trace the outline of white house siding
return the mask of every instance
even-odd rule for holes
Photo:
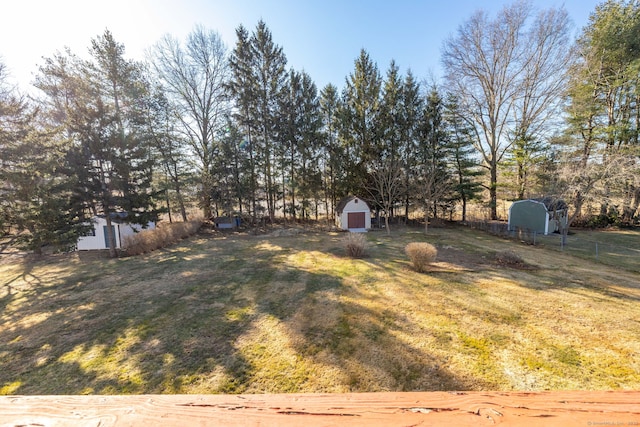
[[[78,239],[77,250],[99,250],[108,249],[108,245],[106,245],[105,226],[106,228],[106,218],[94,217],[92,221],[94,225],[94,233],[95,235],[83,236]],[[141,225],[137,224],[122,223],[120,222],[112,221],[115,233],[115,244],[116,248],[121,248],[122,244],[122,239],[126,236],[130,236],[143,229]],[[147,229],[155,229],[155,223],[151,222],[147,225]]]

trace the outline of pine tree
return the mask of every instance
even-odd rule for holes
[[[220,206],[229,216],[237,209],[240,216],[251,212],[251,204],[253,200],[251,195],[252,183],[251,179],[253,172],[245,138],[240,128],[232,120],[228,118],[226,131],[220,140],[220,155],[214,163],[213,168],[213,174],[217,183],[217,192],[220,196]]]
[[[280,111],[283,104],[287,85],[286,58],[281,47],[274,43],[271,33],[264,22],[260,20],[250,37],[242,25],[236,29],[237,42],[230,59],[231,69],[231,78],[227,85],[236,107],[235,117],[244,133],[247,141],[250,157],[252,174],[252,203],[254,221],[261,206],[258,198],[259,192],[264,194],[269,219],[273,222],[279,195],[279,187],[277,179],[278,161],[282,162],[281,154],[283,149],[277,135],[282,132],[282,116]]]
[[[448,199],[452,189],[451,172],[446,161],[450,158],[450,147],[443,115],[444,104],[441,96],[436,87],[432,87],[427,96],[420,129],[420,141],[417,152],[417,163],[416,190],[420,195],[425,217],[425,230],[427,230],[430,215],[437,217],[439,207],[445,207],[443,202]]]
[[[389,217],[393,217],[395,213],[393,208],[399,200],[396,199],[404,195],[405,171],[401,156],[403,149],[405,130],[405,124],[403,114],[403,80],[396,63],[392,59],[384,82],[378,122],[381,145],[379,157],[383,163],[377,165],[373,172],[374,180],[378,182],[377,189],[379,194],[373,195],[378,204],[384,207],[387,232],[389,232],[388,223]],[[380,181],[380,173],[384,173],[384,180]]]
[[[266,194],[267,210],[270,221],[274,221],[278,188],[276,184],[276,139],[280,117],[281,119],[279,108],[282,104],[282,98],[285,94],[286,81],[287,77],[286,68],[287,59],[283,52],[281,47],[273,42],[272,35],[264,21],[259,21],[255,30],[252,34],[250,41],[252,60],[251,85],[256,89],[252,107],[256,110],[255,120],[257,132],[254,139],[259,141],[264,179],[264,189]]]
[[[68,77],[78,86],[71,103],[66,104],[67,128],[74,143],[67,153],[68,173],[73,173],[78,180],[75,190],[76,195],[93,213],[104,215],[107,225],[110,256],[117,257],[112,221],[114,215],[126,211],[128,221],[145,225],[156,217],[151,187],[153,158],[150,154],[149,139],[145,129],[144,103],[139,100],[147,95],[147,86],[141,74],[141,65],[124,59],[124,46],[116,42],[108,30],[103,35],[93,40],[90,48],[91,60],[78,64],[77,74]],[[55,93],[48,94],[55,97]]]
[[[315,218],[318,219],[318,212],[319,196],[322,185],[320,162],[321,133],[322,121],[320,111],[320,104],[316,86],[307,72],[301,72],[300,111],[301,117],[298,130],[300,134],[300,165],[298,174],[301,178],[300,183],[300,191],[302,199],[302,213],[304,219],[310,219],[312,201]]]
[[[564,196],[574,207],[570,221],[583,214],[582,209],[587,203],[600,204],[600,213],[605,216],[610,212],[622,216],[624,221],[629,222],[636,217],[640,203],[640,179],[637,174],[640,131],[640,96],[638,89],[640,82],[640,5],[637,1],[609,0],[597,6],[577,41],[579,57],[570,69],[568,86],[569,102],[567,108],[570,139],[561,146],[565,166],[562,174],[565,188]],[[617,212],[618,207],[612,204],[614,200],[616,205],[621,205],[621,212]]]
[[[257,193],[258,185],[257,160],[256,132],[256,113],[254,106],[257,93],[257,82],[253,79],[254,57],[251,51],[250,37],[248,32],[241,24],[236,30],[237,41],[230,57],[230,78],[227,84],[228,92],[236,107],[232,115],[243,135],[242,148],[248,155],[248,163],[250,211],[254,225],[257,219]]]
[[[349,193],[356,194],[366,188],[367,178],[367,170],[374,161],[378,160],[382,151],[380,121],[379,121],[381,98],[381,91],[382,81],[377,66],[370,58],[369,54],[363,49],[355,62],[355,69],[347,78],[342,98],[340,137],[344,148],[347,174],[345,182]]]
[[[418,84],[410,70],[405,77],[402,93],[402,116],[401,141],[403,142],[401,147],[402,165],[404,172],[404,204],[405,208],[404,213],[405,219],[408,220],[410,207],[417,197],[419,197],[419,192],[412,191],[412,184],[417,178],[416,174],[417,170],[417,155],[419,146],[421,121],[424,110],[424,98],[421,94],[421,89],[419,83]]]
[[[323,172],[323,189],[325,204],[325,209],[331,219],[335,217],[335,208],[337,204],[338,197],[347,195],[339,189],[340,178],[345,175],[343,163],[344,159],[344,154],[338,140],[340,102],[338,95],[338,88],[331,84],[329,84],[322,89],[320,96],[320,111],[322,119],[323,129],[322,133],[323,147],[322,154],[320,159]]]
[[[3,68],[0,63],[0,195],[0,225],[11,226],[18,232],[17,242],[21,247],[40,253],[43,247],[48,245],[58,250],[68,250],[74,246],[78,238],[86,229],[82,207],[72,196],[71,188],[75,181],[74,177],[63,174],[65,141],[56,139],[54,133],[46,130],[46,115],[13,90],[3,87]]]
[[[177,131],[179,125],[175,108],[160,87],[156,87],[146,99],[146,115],[145,120],[146,130],[151,140],[152,150],[164,172],[164,181],[161,181],[167,207],[166,208],[170,222],[172,222],[170,189],[174,193],[182,221],[187,222],[186,206],[183,189],[184,182],[188,174],[185,159],[186,155],[184,147],[187,146]]]
[[[446,122],[448,134],[448,139],[451,147],[449,163],[454,176],[454,184],[453,188],[454,196],[453,201],[460,201],[462,210],[462,221],[466,221],[467,213],[467,205],[469,201],[480,198],[483,189],[478,179],[482,174],[479,161],[474,156],[475,152],[472,134],[473,128],[466,123],[461,114],[455,95],[449,93],[445,105],[444,115]]]

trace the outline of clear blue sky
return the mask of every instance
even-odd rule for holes
[[[125,45],[127,56],[142,60],[145,50],[167,32],[183,40],[196,24],[218,31],[230,50],[235,42],[235,28],[241,23],[251,32],[260,18],[266,22],[276,43],[282,46],[291,67],[308,72],[320,89],[329,82],[343,88],[345,77],[353,70],[354,62],[362,47],[367,50],[384,75],[391,59],[395,59],[403,74],[409,67],[418,79],[440,78],[440,51],[443,41],[479,8],[494,13],[509,1],[448,0],[386,0],[156,0],[16,0],[3,4],[0,19],[0,56],[21,88],[26,89],[43,58],[68,45],[74,53],[84,56],[92,38],[109,29],[117,40]],[[533,5],[538,8],[558,7],[564,5],[573,21],[576,35],[586,22],[600,0],[533,0]]]

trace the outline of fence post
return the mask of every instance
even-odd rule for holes
[[[533,244],[535,247],[536,243],[536,237],[537,233],[535,230],[533,233]]]
[[[598,254],[599,256],[598,249],[598,242],[595,242],[595,249],[596,255],[596,259],[598,259]]]

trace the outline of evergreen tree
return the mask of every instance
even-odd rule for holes
[[[163,191],[165,195],[166,207],[170,222],[172,222],[170,190],[174,192],[181,218],[183,222],[188,221],[183,188],[187,173],[187,168],[185,160],[186,154],[184,149],[186,145],[177,131],[179,125],[175,108],[160,87],[155,87],[147,98],[146,109],[146,130],[152,142],[152,150],[157,158],[157,162],[161,165],[164,172]]]
[[[232,120],[228,118],[226,131],[220,139],[220,155],[214,163],[213,175],[217,181],[216,192],[219,196],[220,206],[226,214],[230,214],[237,209],[238,214],[242,216],[246,213],[252,212],[250,208],[253,200],[251,194],[253,172],[251,168],[251,161],[246,140],[240,128]]]
[[[257,134],[256,112],[254,107],[258,89],[257,83],[253,77],[254,63],[254,57],[252,53],[249,33],[241,24],[236,30],[237,41],[230,57],[230,78],[227,84],[228,91],[236,107],[232,113],[232,117],[236,122],[243,135],[242,148],[248,155],[248,163],[250,211],[254,225],[257,219],[258,189],[258,175],[257,171],[258,157],[256,134]]]
[[[286,68],[287,59],[281,48],[273,42],[272,35],[264,21],[260,21],[252,35],[250,41],[252,60],[251,78],[252,84],[256,89],[253,107],[256,112],[256,133],[255,138],[260,144],[260,150],[264,180],[264,189],[266,194],[267,210],[270,221],[274,221],[278,188],[276,184],[276,149],[278,128],[281,117],[279,108],[282,104],[282,98],[285,94],[286,81],[287,77]]]
[[[298,175],[298,168],[303,147],[300,131],[301,122],[303,118],[301,109],[302,97],[302,76],[293,69],[289,73],[288,83],[285,96],[281,98],[282,103],[280,109],[282,115],[279,130],[279,138],[282,143],[279,150],[283,208],[283,212],[285,219],[289,214],[292,219],[296,219],[296,213],[299,208],[296,203],[296,197],[302,177]]]
[[[67,250],[74,246],[78,237],[86,228],[83,224],[84,218],[81,205],[72,197],[71,187],[75,180],[61,173],[64,161],[64,149],[51,132],[45,131],[39,110],[28,103],[26,99],[4,85],[3,67],[0,63],[0,194],[0,228],[12,227],[18,232],[17,243],[22,247],[41,254],[42,247],[48,245],[61,250]]]
[[[640,95],[638,91],[640,76],[640,5],[635,1],[609,0],[597,6],[577,42],[579,57],[570,70],[568,116],[570,138],[560,146],[562,157],[566,159],[563,176],[565,183],[564,197],[575,205],[571,220],[582,214],[582,208],[588,200],[600,204],[602,216],[616,208],[610,204],[614,200],[621,201],[623,221],[633,221],[640,205],[640,179],[637,174],[638,164],[640,117]]]
[[[404,216],[407,221],[409,217],[409,210],[411,205],[419,195],[414,190],[412,184],[417,178],[417,155],[420,144],[420,129],[422,121],[422,116],[424,112],[424,98],[421,94],[420,85],[415,79],[410,70],[404,80],[402,94],[402,113],[401,118],[403,125],[401,128],[401,138],[402,144],[401,148],[402,164],[404,171]]]
[[[548,151],[548,144],[523,130],[516,129],[513,136],[510,149],[506,154],[501,166],[508,181],[503,187],[512,191],[515,199],[520,200],[530,197],[531,189],[535,179],[537,168],[544,162],[547,157]]]
[[[467,205],[469,201],[480,198],[483,189],[478,179],[482,174],[479,162],[475,155],[475,150],[473,146],[473,128],[466,123],[460,112],[458,103],[455,95],[449,93],[445,104],[444,117],[446,122],[449,142],[451,148],[450,153],[449,166],[453,174],[453,191],[454,197],[452,201],[460,201],[462,210],[462,221],[466,221],[467,215]]]
[[[382,150],[380,122],[381,95],[382,81],[377,66],[370,58],[368,53],[363,49],[355,62],[355,70],[347,77],[342,99],[340,137],[344,147],[347,173],[345,182],[347,192],[354,194],[361,192],[367,185],[367,173],[373,162],[379,159]]]
[[[384,173],[387,177],[385,188],[392,184],[394,191],[387,187],[381,194],[375,196],[376,200],[385,207],[386,214],[385,219],[395,216],[394,207],[400,200],[396,199],[404,194],[404,189],[400,182],[404,183],[404,170],[401,158],[405,124],[403,114],[403,80],[396,63],[392,59],[383,86],[378,122],[381,147],[380,158],[385,159],[384,168],[398,170],[389,170]],[[388,179],[391,175],[395,179]],[[393,199],[388,198],[393,195]]]
[[[379,122],[382,153],[381,156],[388,156],[395,163],[400,155],[403,134],[404,118],[402,115],[403,93],[403,80],[395,61],[392,60],[389,67],[383,87],[383,91],[380,108]]]
[[[337,204],[338,198],[346,195],[346,193],[340,189],[341,178],[345,175],[344,162],[344,155],[338,139],[340,100],[338,96],[338,90],[333,84],[329,84],[322,89],[320,96],[320,112],[323,126],[322,139],[324,140],[322,154],[320,160],[322,166],[324,181],[323,187],[324,191],[325,209],[330,219],[335,218],[335,209]]]
[[[32,130],[29,135],[19,140],[3,153],[5,157],[5,173],[1,174],[9,185],[3,192],[5,197],[3,205],[12,225],[19,231],[26,231],[19,234],[16,242],[21,247],[40,254],[43,247],[49,246],[57,250],[69,250],[74,247],[80,235],[88,230],[83,212],[83,206],[73,195],[74,177],[60,173],[64,163],[64,153],[50,136],[42,132]]]
[[[279,198],[278,162],[282,163],[283,146],[278,136],[282,134],[283,118],[281,111],[287,91],[286,57],[281,47],[273,42],[272,35],[263,20],[259,22],[250,37],[244,27],[237,27],[236,34],[238,39],[230,60],[232,77],[228,83],[229,92],[235,101],[236,109],[236,117],[247,138],[252,166],[253,199],[252,203],[254,219],[260,207],[259,192],[264,194],[269,219],[273,222],[276,210],[276,203]]]
[[[320,136],[322,121],[318,96],[316,87],[308,73],[291,70],[289,74],[287,95],[283,100],[281,111],[282,115],[281,128],[281,140],[284,144],[281,156],[282,183],[284,212],[290,214],[293,219],[297,219],[297,212],[301,213],[302,218],[309,218],[312,203],[317,214],[317,201],[321,188],[321,174],[319,162]],[[288,209],[285,194],[290,200]]]
[[[310,219],[312,206],[316,220],[318,216],[319,197],[322,186],[322,172],[320,167],[321,145],[321,136],[322,120],[320,110],[320,104],[316,85],[305,71],[301,73],[300,110],[301,117],[298,130],[300,134],[300,165],[298,173],[300,179],[300,192],[302,199],[302,213],[304,219]]]
[[[427,96],[420,130],[420,142],[417,152],[417,163],[416,190],[420,196],[425,218],[425,231],[428,227],[429,216],[437,217],[439,208],[446,208],[446,202],[452,191],[451,171],[448,166],[448,162],[451,152],[446,125],[443,117],[444,103],[442,98],[436,87],[432,87]]]
[[[69,135],[71,143],[66,156],[66,173],[77,178],[74,194],[84,205],[86,209],[105,216],[111,257],[117,256],[112,219],[117,212],[127,212],[129,222],[144,224],[156,217],[151,189],[152,167],[148,136],[145,130],[144,113],[144,102],[140,102],[146,95],[147,85],[142,77],[140,64],[124,59],[124,46],[116,42],[108,30],[103,35],[91,41],[91,61],[80,61],[72,57],[67,59],[75,61],[74,66],[66,69],[67,75],[47,75],[61,69],[46,67],[42,68],[43,82],[66,81],[56,87],[73,88],[73,91],[58,92],[53,85],[42,85],[43,90],[52,99],[48,104],[59,106],[64,110],[58,114],[65,120],[64,132]],[[72,99],[60,100],[60,96],[74,95]]]

